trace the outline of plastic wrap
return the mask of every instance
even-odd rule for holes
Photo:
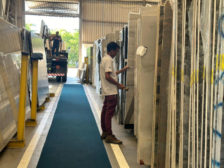
[[[20,32],[17,28],[6,22],[0,19],[0,34],[1,38],[0,45],[0,53],[1,51],[0,58],[0,152],[13,136],[16,132],[17,122],[18,109],[19,101],[20,79],[21,57],[21,47]],[[30,105],[28,91],[27,89],[26,113],[26,119],[30,114]]]
[[[1,95],[0,104],[0,128],[0,136],[2,136],[0,144],[0,150],[4,147],[13,136],[16,132],[16,127],[18,111],[19,100],[20,78],[20,66],[19,68],[20,63],[19,61],[21,57],[21,56],[20,52],[16,54],[10,54],[6,55],[2,54],[0,57],[0,70],[1,90],[0,97]],[[27,112],[26,116],[30,115],[29,114],[29,102],[27,98]]]
[[[9,95],[8,93],[10,92],[11,98],[11,100],[13,100],[14,105],[16,101],[13,97],[12,92],[9,88],[6,88],[6,79],[7,77],[5,71],[5,67],[3,63],[3,57],[4,57],[3,53],[1,54],[0,55],[0,97],[0,121],[1,119],[0,126],[0,152],[8,142],[16,132],[16,115],[18,114],[15,114],[17,111],[16,107],[11,106]]]
[[[102,57],[102,50],[101,52],[102,48],[102,40],[104,39],[99,39],[98,42],[96,49],[96,64],[95,73],[96,71],[95,75],[95,79],[96,91],[100,96],[101,92],[101,88],[100,75],[100,65]]]
[[[96,65],[94,65],[95,67],[95,72],[94,81],[95,81],[94,83],[96,87],[96,91],[100,96],[101,94],[101,89],[100,72],[100,64],[103,56],[104,57],[107,53],[107,44],[112,41],[115,41],[115,34],[113,33],[111,33],[107,35],[103,38],[102,39],[98,39],[95,43],[96,47],[95,53],[97,53],[93,55],[95,55],[95,58],[93,59],[97,59],[95,61]]]
[[[98,41],[94,41],[93,48],[93,55],[92,70],[92,86],[96,87],[96,54]]]
[[[127,35],[128,33],[127,28],[128,30],[127,26],[125,26],[120,33],[120,52],[118,58],[119,56],[119,64],[118,69],[122,69],[126,64],[125,59],[126,61],[127,55]],[[123,124],[124,124],[124,120],[125,106],[125,99],[126,101],[125,95],[125,91],[123,90],[118,90],[118,103],[117,107],[118,113],[117,120],[118,118],[118,123]],[[126,76],[125,72],[118,75],[118,82],[124,85],[125,85],[126,80]]]
[[[33,53],[42,53],[43,55],[43,59],[38,61],[38,105],[42,105],[47,97],[48,97],[49,93],[48,75],[47,72],[46,58],[44,46],[44,42],[42,38],[35,34],[32,34],[31,38],[32,42],[32,47]]]
[[[10,53],[19,51],[21,50],[20,35],[20,30],[14,26],[0,18],[0,30],[1,36],[0,47],[0,51],[6,54],[6,53]],[[7,45],[10,44],[10,47]]]

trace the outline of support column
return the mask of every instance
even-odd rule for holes
[[[32,94],[31,111],[31,117],[30,119],[26,121],[26,126],[36,126],[37,124],[36,120],[37,108],[37,98],[38,94],[37,96],[38,82],[38,60],[33,60],[32,63]]]
[[[81,68],[82,60],[82,32],[83,34],[82,27],[83,18],[82,11],[82,1],[80,1],[79,4],[79,10],[80,14],[78,15],[80,15],[79,20],[79,68]]]
[[[17,0],[17,7],[15,7],[15,8],[17,15],[17,25],[20,29],[21,28],[25,27],[25,0]]]
[[[38,90],[38,60],[44,59],[43,58],[43,54],[41,53],[33,53],[31,57],[32,61],[32,94],[31,111],[31,117],[30,119],[26,121],[26,126],[35,126],[37,125],[37,121],[36,117],[37,113],[37,106]]]
[[[28,63],[28,59],[29,61],[28,55],[23,54],[22,56],[21,65],[21,70],[20,87],[20,92],[19,109],[18,119],[17,134],[17,138],[14,140],[10,142],[8,146],[12,148],[20,148],[25,146],[25,140],[24,136],[25,132],[25,122],[26,106],[26,102],[27,84],[27,77]]]
[[[20,85],[20,91],[19,104],[19,108],[17,124],[17,135],[15,139],[11,140],[9,144],[8,143],[8,147],[13,148],[21,148],[25,146],[25,123],[26,109],[27,91],[27,86],[28,72],[28,68],[30,52],[31,41],[30,32],[27,31],[23,29],[21,32],[22,41],[21,42],[22,57],[21,58],[21,66]]]

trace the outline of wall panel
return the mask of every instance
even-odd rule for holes
[[[138,12],[140,7],[144,6],[148,3],[153,3],[158,2],[161,0],[145,1],[141,0],[137,1],[133,1],[109,0],[105,1],[99,0],[84,0],[86,1],[82,1],[82,15],[81,13],[82,19],[82,42],[85,43],[90,43],[92,44],[95,40],[103,37],[107,34],[119,30],[125,25],[128,23],[128,14],[130,11],[134,12]]]

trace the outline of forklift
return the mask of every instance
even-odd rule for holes
[[[66,82],[67,80],[68,62],[68,52],[66,51],[66,47],[64,42],[61,39],[59,46],[58,52],[52,52],[53,48],[53,42],[52,37],[56,36],[51,34],[46,24],[44,27],[43,39],[44,37],[45,50],[47,58],[47,66],[48,78],[52,77],[56,77],[56,81],[59,82]]]

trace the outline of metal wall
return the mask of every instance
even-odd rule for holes
[[[144,6],[148,3],[151,3],[160,2],[160,0],[155,0],[143,1],[145,0],[133,1],[109,0],[105,1],[99,0],[86,0],[81,2],[81,15],[82,41],[84,43],[90,43],[92,44],[95,40],[103,37],[107,34],[121,29],[124,25],[128,23],[128,13],[131,11],[136,12],[138,11],[140,7]]]

